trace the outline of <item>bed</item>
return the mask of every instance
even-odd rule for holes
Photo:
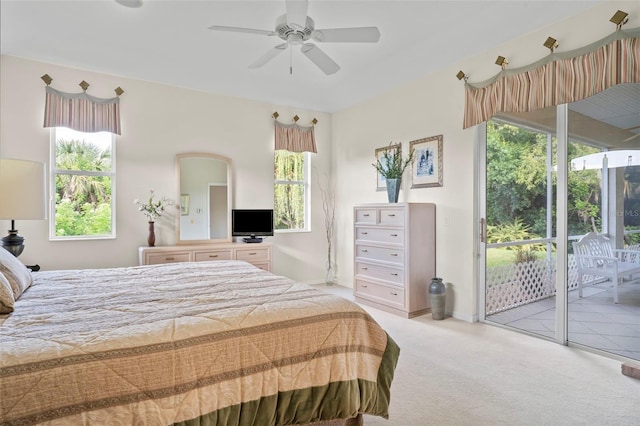
[[[37,424],[92,424],[277,425],[318,424],[362,424],[362,413],[388,418],[390,387],[399,353],[397,345],[365,311],[352,302],[239,261],[180,263],[121,268],[17,273],[0,258],[0,279],[18,296],[2,305],[6,313],[0,316],[0,423],[8,425]]]

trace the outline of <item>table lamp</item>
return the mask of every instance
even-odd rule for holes
[[[0,219],[11,220],[11,228],[8,235],[2,238],[2,247],[18,257],[24,249],[24,238],[18,235],[18,231],[15,227],[15,220],[46,220],[46,168],[44,163],[26,160],[0,158]]]

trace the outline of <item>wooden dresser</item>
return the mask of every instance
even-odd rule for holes
[[[149,247],[139,247],[139,265],[147,265],[178,262],[222,260],[242,260],[250,263],[266,271],[271,271],[271,243],[259,243],[255,244],[239,243],[217,243],[213,244],[184,245]]]
[[[427,203],[386,203],[384,204],[362,204],[354,207],[354,294],[356,301],[409,318],[430,312],[428,289],[430,281],[435,275],[435,204]]]

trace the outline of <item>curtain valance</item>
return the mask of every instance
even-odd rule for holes
[[[275,150],[287,150],[293,152],[305,152],[305,151],[317,153],[314,131],[314,126],[308,127],[299,126],[297,123],[286,125],[274,120],[275,132]]]
[[[640,27],[632,30],[618,31],[603,39],[585,47],[568,52],[552,53],[544,58],[528,66],[510,70],[505,69],[493,78],[481,83],[465,83],[465,110],[463,128],[467,128],[486,121],[499,112],[525,112],[580,100],[594,95],[615,85],[625,83],[640,83]]]
[[[47,86],[44,116],[44,127],[67,127],[77,131],[91,133],[105,131],[121,135],[119,97],[107,99],[96,98],[85,93],[65,93]]]

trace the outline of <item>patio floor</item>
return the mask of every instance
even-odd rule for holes
[[[568,339],[570,343],[578,344],[640,361],[640,278],[618,286],[619,304],[613,304],[613,286],[608,282],[593,285],[583,289],[583,297],[579,299],[577,289],[568,293]],[[555,334],[555,296],[525,305],[510,310],[487,316],[487,321],[504,325],[552,338]]]

